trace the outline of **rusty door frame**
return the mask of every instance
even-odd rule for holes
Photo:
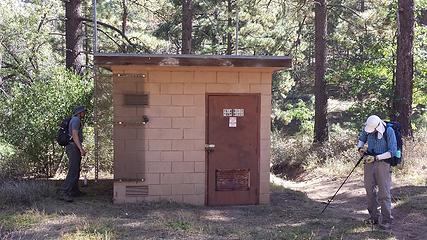
[[[261,177],[260,168],[260,164],[261,159],[260,158],[261,154],[260,143],[261,118],[261,93],[206,93],[205,98],[205,125],[206,123],[205,130],[205,144],[210,144],[208,143],[209,137],[209,97],[212,96],[256,96],[257,98],[258,119],[257,134],[257,138],[258,154],[257,158],[258,172],[258,180],[256,184],[257,191],[257,197],[256,204],[259,204],[259,200],[260,194],[259,195],[260,185],[260,175]],[[206,171],[205,178],[205,205],[209,204],[208,200],[209,198],[209,175],[208,177],[209,171],[209,163],[208,165],[209,158],[209,154],[205,150],[205,173]]]

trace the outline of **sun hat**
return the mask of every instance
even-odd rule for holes
[[[85,106],[79,106],[75,108],[73,113],[75,114],[73,115],[76,115],[82,112],[85,112],[86,110]]]
[[[364,129],[366,133],[372,133],[376,130],[377,131],[380,133],[379,138],[382,137],[383,134],[385,130],[385,126],[386,126],[385,122],[381,120],[378,116],[374,115],[371,115],[366,121]]]

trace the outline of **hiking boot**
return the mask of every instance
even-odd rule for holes
[[[381,223],[380,225],[379,223],[379,228],[383,230],[391,230],[391,224],[389,223]]]
[[[75,192],[71,193],[71,196],[74,197],[82,197],[87,195],[87,193],[86,192],[78,191],[79,192]]]
[[[376,219],[368,218],[363,221],[365,223],[363,224],[372,225],[376,225],[378,224],[378,220]]]
[[[59,195],[59,199],[66,202],[73,202],[73,198],[67,194],[63,193]]]

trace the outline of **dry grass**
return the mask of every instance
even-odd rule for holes
[[[325,239],[388,239],[394,236],[390,234],[376,231],[372,232],[358,220],[350,217],[346,213],[337,215],[336,211],[327,213],[323,216],[318,215],[324,204],[311,200],[305,193],[284,188],[280,186],[272,186],[273,191],[271,205],[219,207],[202,207],[166,202],[120,205],[113,205],[110,200],[111,183],[99,184],[88,189],[89,195],[70,204],[55,199],[49,198],[34,202],[31,206],[6,206],[0,213],[1,218],[8,219],[14,216],[30,215],[35,212],[36,221],[31,221],[27,224],[17,220],[13,226],[8,226],[6,221],[1,222],[0,238],[21,239]],[[18,228],[22,224],[26,228]]]
[[[80,225],[76,226],[75,231],[67,232],[61,235],[61,239],[66,240],[95,240],[99,239],[108,240],[117,239],[114,226],[110,223],[97,220],[99,221],[86,221]]]
[[[30,180],[23,180],[21,181],[5,181],[0,184],[0,204],[30,204],[34,202],[47,197],[51,197],[55,195],[55,189],[53,185],[44,181]]]
[[[406,139],[404,147],[405,163],[403,169],[395,169],[395,174],[398,179],[408,184],[421,185],[427,185],[427,130],[423,131],[417,132],[413,139]]]
[[[360,156],[356,151],[357,133],[340,129],[335,129],[330,135],[330,140],[323,146],[319,147],[313,146],[311,136],[288,138],[283,138],[273,135],[272,140],[272,172],[280,177],[299,180],[298,175],[306,176],[303,173],[311,175],[320,175],[330,177],[339,177],[346,176],[355,165]],[[397,181],[406,184],[423,185],[427,184],[427,146],[427,130],[422,130],[415,133],[414,139],[406,139],[404,148],[405,166],[401,169],[393,167],[394,177]],[[361,165],[356,169],[354,174],[364,174]]]
[[[357,133],[336,127],[336,129],[330,133],[330,140],[320,147],[312,144],[312,136],[297,136],[284,138],[276,133],[272,135],[272,172],[281,177],[289,179],[298,179],[298,176],[295,176],[294,169],[304,169],[298,173],[317,171],[324,175],[331,175],[336,176],[345,175],[358,159],[358,155],[355,149],[355,143],[357,139]]]
[[[404,239],[422,239],[426,231],[427,213],[427,190],[425,186],[425,171],[427,143],[427,134],[416,135],[414,142],[407,141],[405,148],[406,165],[403,170],[396,171],[395,178],[406,180],[400,186],[393,189],[394,212],[398,221],[399,231],[394,233],[376,231],[362,224],[359,218],[365,217],[366,213],[360,213],[364,207],[365,195],[355,193],[363,189],[359,186],[358,190],[352,192],[350,188],[346,189],[336,198],[341,199],[342,204],[338,201],[323,215],[318,215],[324,206],[321,199],[309,198],[306,193],[311,186],[302,184],[300,190],[285,189],[282,185],[272,185],[272,198],[271,205],[219,207],[201,207],[169,202],[159,202],[139,204],[115,205],[111,204],[112,188],[111,180],[97,184],[91,183],[86,191],[90,194],[72,203],[67,203],[54,199],[55,184],[37,181],[3,182],[0,186],[0,239]],[[343,134],[334,136],[329,145],[316,149],[309,149],[308,140],[283,142],[281,149],[285,150],[285,156],[292,156],[291,160],[310,170],[310,174],[306,178],[313,176],[344,176],[353,167],[357,156],[354,150],[353,139],[341,140]],[[331,183],[323,181],[318,186],[333,191],[340,182]],[[348,208],[355,209],[355,213],[349,212]],[[325,188],[324,184],[333,184]],[[276,154],[284,154],[278,150]]]
[[[32,180],[28,180],[16,181],[11,180],[7,181],[0,181],[0,205],[4,205],[17,204],[19,205],[24,204],[28,205],[36,201],[43,199],[47,197],[51,197],[55,196],[55,187],[50,183],[44,181]]]
[[[45,216],[45,214],[35,209],[28,209],[21,212],[12,211],[8,210],[4,211],[0,216],[0,225],[4,231],[24,230],[30,228],[43,220]]]

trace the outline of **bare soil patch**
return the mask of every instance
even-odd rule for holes
[[[392,229],[390,232],[395,239],[427,239],[427,186],[418,186],[408,185],[404,179],[393,179],[392,196],[392,204],[393,208],[392,212],[394,219]],[[341,218],[345,216],[360,222],[369,216],[366,207],[367,206],[363,181],[363,176],[356,174],[349,178],[349,179],[339,192],[324,214],[328,217]],[[272,181],[287,188],[297,191],[305,192],[310,199],[314,201],[326,204],[346,178],[339,178],[317,177],[310,174],[299,182],[287,181],[273,176]]]

